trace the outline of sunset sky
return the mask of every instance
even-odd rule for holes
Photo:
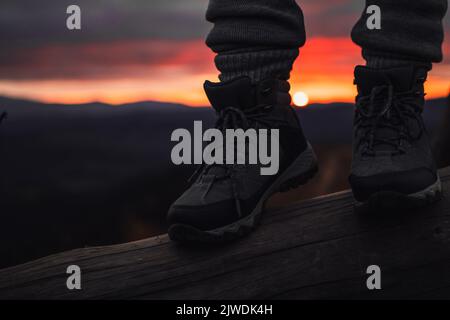
[[[211,25],[204,20],[207,0],[81,0],[74,1],[58,0],[2,0],[0,6],[0,95],[38,100],[46,102],[71,103],[99,101],[117,104],[128,102],[147,100],[178,102],[196,106],[207,104],[202,88],[203,80],[217,80],[217,72],[213,63],[214,54],[203,44]],[[313,102],[352,101],[354,95],[353,66],[362,62],[359,48],[352,43],[349,37],[350,31],[362,11],[364,4],[363,0],[299,0],[304,10],[308,40],[294,68],[292,78],[293,92],[304,91]],[[448,94],[450,85],[450,17],[447,13],[446,21],[445,62],[435,66],[427,86],[429,97],[440,97]],[[66,29],[66,7],[71,4],[78,4],[82,10],[82,31],[70,31]]]

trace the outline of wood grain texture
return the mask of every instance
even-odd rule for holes
[[[434,144],[435,155],[434,156],[437,163],[440,167],[445,167],[450,165],[450,148],[447,146],[450,146],[450,96],[449,94],[447,101],[448,106],[445,114],[442,120],[441,128],[438,132],[437,138]]]
[[[0,270],[0,299],[229,299],[356,299],[360,298],[377,299],[400,298],[450,298],[450,168],[441,171],[444,188],[444,199],[433,206],[415,211],[370,214],[355,211],[351,195],[348,191],[307,201],[274,212],[266,212],[261,225],[252,235],[238,242],[223,247],[186,247],[171,243],[166,235],[136,242],[113,246],[81,249],[54,255],[18,266]],[[82,290],[70,291],[66,288],[66,268],[73,264],[80,265],[82,272]],[[369,291],[366,287],[367,267],[373,264],[380,265],[382,272],[382,290]]]

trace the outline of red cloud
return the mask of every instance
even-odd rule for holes
[[[52,45],[28,49],[24,49],[1,59],[0,70],[0,78],[6,80],[45,80],[66,79],[75,80],[110,79],[128,77],[147,77],[158,69],[172,67],[177,67],[192,74],[214,71],[213,60],[213,54],[204,44],[202,40],[186,41],[151,40],[127,41],[101,43]]]

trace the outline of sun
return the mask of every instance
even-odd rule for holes
[[[305,107],[308,105],[309,101],[309,97],[308,96],[305,92],[299,91],[293,95],[293,102],[295,106],[300,107]]]

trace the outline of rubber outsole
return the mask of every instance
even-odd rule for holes
[[[182,224],[175,224],[170,227],[168,233],[171,240],[184,243],[224,243],[239,239],[247,235],[254,230],[260,221],[265,203],[272,195],[278,192],[286,192],[308,182],[318,171],[317,159],[310,145],[293,163],[289,168],[285,170],[267,190],[261,198],[252,212],[247,216],[231,224],[213,230],[203,231],[188,225]]]
[[[357,208],[365,208],[371,211],[385,210],[406,209],[419,208],[430,205],[438,201],[442,198],[442,187],[440,179],[438,177],[437,181],[432,185],[421,191],[411,194],[403,194],[398,192],[388,191],[384,191],[376,193],[370,196],[368,200],[363,202],[356,202]]]

